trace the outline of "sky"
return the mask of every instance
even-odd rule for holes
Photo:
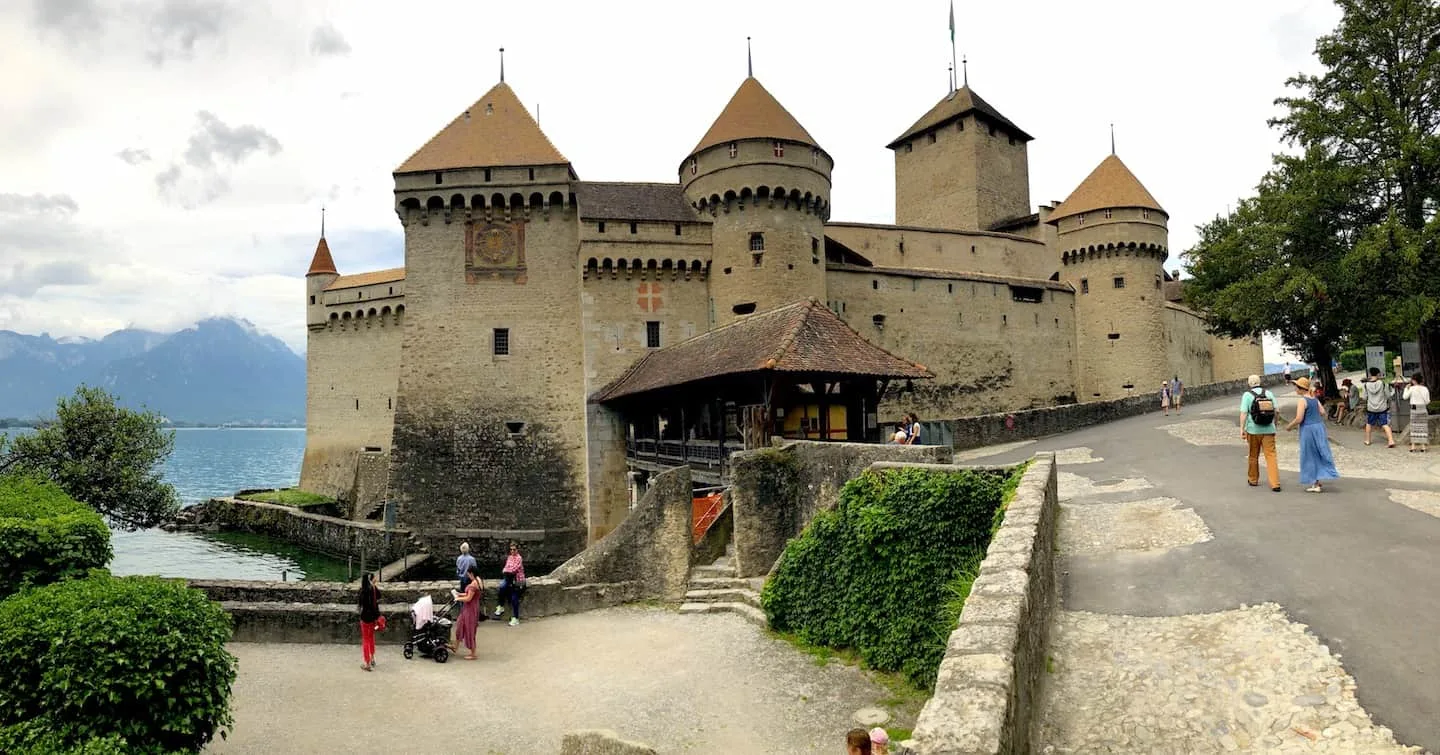
[[[342,274],[403,265],[403,242],[392,195],[394,168],[499,80],[499,47],[505,47],[506,79],[583,180],[675,181],[677,169],[746,75],[746,36],[752,37],[754,73],[834,158],[833,221],[894,222],[893,156],[884,147],[947,93],[951,55],[947,0],[892,0],[884,4],[733,0],[721,5],[631,0],[532,3],[428,2],[408,8],[362,0],[5,0],[0,3],[0,330],[93,338],[129,326],[170,332],[212,315],[243,317],[304,352],[304,281],[326,207],[327,240]],[[955,1],[956,48],[967,60],[971,88],[1036,139],[1028,145],[1032,204],[1062,199],[1108,154],[1113,121],[1118,153],[1170,214],[1171,269],[1196,239],[1195,229],[1249,193],[1283,145],[1268,124],[1288,76],[1317,69],[1313,40],[1334,28],[1340,13],[1329,0],[1213,0],[1207,3],[1158,3],[1148,0],[1033,0],[1027,3]]]

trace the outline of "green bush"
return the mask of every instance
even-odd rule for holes
[[[13,726],[0,728],[0,752],[16,755],[131,755],[136,751],[117,735],[93,738],[76,745],[66,745],[58,735],[48,729],[44,718]]]
[[[28,585],[42,585],[87,574],[91,569],[104,567],[111,559],[110,533],[101,516],[89,507],[70,498],[55,484],[21,476],[0,476],[0,599]]]
[[[1019,473],[969,471],[953,473],[900,469],[866,473],[844,485],[837,508],[817,515],[801,536],[789,542],[778,570],[762,591],[762,604],[774,630],[795,633],[801,640],[815,645],[854,649],[871,669],[901,672],[920,689],[932,689],[947,640],[986,548],[1003,515],[1001,504],[1018,483]]]
[[[134,753],[198,751],[219,732],[223,738],[232,721],[228,702],[237,664],[225,647],[231,635],[231,620],[219,605],[181,582],[151,577],[116,577],[100,573],[83,580],[72,580],[28,590],[0,602],[0,727],[30,724],[68,746],[80,746],[95,738],[122,737]]]
[[[1363,371],[1367,369],[1366,357],[1364,349],[1351,349],[1340,352],[1339,359],[1343,371]],[[1383,373],[1387,378],[1392,376],[1395,353],[1391,351],[1385,351]]]

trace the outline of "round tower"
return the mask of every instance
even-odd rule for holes
[[[709,285],[714,323],[720,326],[739,317],[810,297],[825,301],[824,224],[828,214],[833,160],[755,78],[745,80],[715,122],[680,167],[680,182],[693,206],[712,218],[712,255]]]
[[[325,238],[322,220],[322,232],[309,268],[306,274],[306,299],[307,327],[322,327],[326,325],[326,315],[322,292],[339,276]]]
[[[1163,264],[1168,254],[1167,214],[1118,157],[1108,156],[1046,220],[1056,226],[1061,278],[1075,289],[1077,330],[1077,398],[1081,401],[1103,400],[1156,392],[1169,375],[1164,320]]]

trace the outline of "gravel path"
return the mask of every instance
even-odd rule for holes
[[[479,661],[452,660],[442,665],[426,659],[403,660],[399,646],[380,646],[375,672],[361,671],[359,647],[236,643],[229,649],[241,660],[234,690],[235,732],[208,750],[217,753],[315,753],[475,752],[530,755],[557,752],[564,732],[603,727],[667,753],[817,753],[838,751],[855,711],[885,699],[889,693],[855,668],[834,663],[824,666],[738,617],[727,615],[682,615],[663,609],[628,607],[534,620],[513,628],[491,621],[479,625]]]

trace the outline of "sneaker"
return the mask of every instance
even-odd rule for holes
[[[502,615],[503,611],[503,606],[496,606],[495,610],[493,615],[498,618]]]
[[[1282,491],[1282,488],[1278,486],[1272,488],[1272,491],[1277,493]]]
[[[518,626],[520,622],[518,618],[512,617],[509,622],[509,626]]]
[[[1313,485],[1305,490],[1306,492],[1315,493],[1322,493],[1323,489],[1318,485]]]

